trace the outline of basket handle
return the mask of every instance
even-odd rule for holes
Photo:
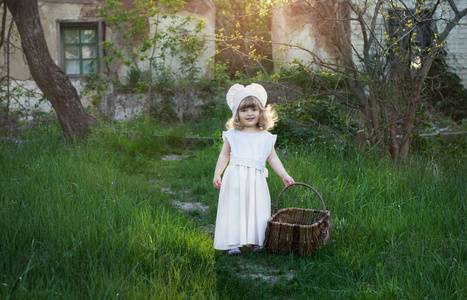
[[[326,211],[326,209],[325,204],[321,196],[316,189],[315,189],[309,185],[304,183],[295,182],[285,187],[284,188],[280,193],[278,197],[277,196],[276,204],[274,207],[274,214],[277,213],[278,209],[278,206],[280,198],[285,191],[291,187],[295,185],[301,185],[306,187],[314,191],[321,201],[323,206],[323,210]]]

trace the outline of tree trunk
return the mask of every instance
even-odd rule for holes
[[[389,123],[388,133],[389,139],[389,152],[392,158],[396,158],[399,153],[400,149],[397,139],[397,117],[398,119],[397,110],[398,104],[401,100],[400,99],[400,89],[394,87],[394,93],[392,101],[392,105],[389,105],[389,113],[388,111]]]
[[[414,91],[407,91],[407,95],[409,95],[406,111],[402,125],[402,140],[400,144],[400,148],[399,157],[404,161],[406,161],[408,157],[410,147],[410,143],[414,124],[415,123],[416,115],[417,110],[420,99],[420,90],[416,90]],[[411,87],[407,87],[408,90]],[[422,83],[418,83],[419,85]]]
[[[39,16],[37,0],[4,0],[7,6],[12,15],[20,35],[22,46],[32,77],[44,95],[51,103],[57,115],[62,128],[72,139],[77,135],[83,135],[89,132],[88,124],[84,110],[77,92],[64,72],[54,62],[51,57],[46,43]]]

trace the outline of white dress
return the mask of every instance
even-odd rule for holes
[[[265,163],[271,152],[277,136],[265,131],[254,133],[248,133],[232,129],[223,133],[223,138],[228,140],[230,147],[230,162],[223,175],[218,206],[214,242],[214,249],[227,250],[249,244],[263,246],[267,221],[271,213],[271,201],[265,173]]]

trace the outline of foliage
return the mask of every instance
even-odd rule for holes
[[[280,82],[288,82],[296,84],[301,87],[304,92],[309,92],[317,88],[321,88],[313,81],[314,80],[305,74],[302,70],[295,66],[288,67],[290,68],[281,67],[278,73],[274,76],[274,80]]]
[[[466,9],[459,9],[453,1],[442,2],[432,6],[424,1],[413,3],[384,0],[374,2],[336,1],[331,5],[327,2],[277,0],[272,2],[276,7],[289,6],[309,19],[297,25],[296,30],[303,27],[313,30],[313,35],[322,49],[308,49],[299,41],[281,44],[283,50],[300,52],[305,59],[298,59],[287,63],[297,67],[311,79],[299,81],[306,86],[320,85],[319,89],[307,89],[308,96],[325,95],[332,95],[350,108],[360,110],[364,117],[361,124],[365,126],[370,145],[379,147],[391,157],[406,159],[408,155],[417,111],[424,100],[422,96],[425,80],[434,60],[442,50],[451,31],[467,13]],[[240,30],[234,29],[234,31],[225,33],[220,30],[217,36],[220,51],[228,49],[244,58],[259,62],[268,57],[256,53],[253,46],[246,48],[242,45],[267,42],[263,37],[252,37]],[[352,36],[356,29],[360,32],[358,41],[363,45],[356,44]],[[443,31],[438,34],[434,26],[442,24]],[[270,81],[278,81],[278,74],[269,76]],[[452,18],[444,17],[450,9],[454,14]],[[327,81],[332,76],[339,79]]]
[[[138,92],[150,91],[154,84],[163,80],[175,80],[173,76],[167,79],[164,78],[171,74],[171,62],[179,60],[180,64],[179,76],[190,78],[195,77],[199,71],[197,64],[197,58],[205,50],[205,41],[199,36],[205,27],[204,21],[191,15],[183,17],[178,15],[185,2],[177,0],[163,1],[158,2],[150,0],[137,0],[131,5],[132,9],[122,8],[123,3],[116,0],[107,0],[102,8],[98,8],[98,15],[104,18],[109,25],[126,43],[117,44],[113,41],[103,41],[103,47],[109,52],[106,61],[110,62],[116,59],[130,68],[126,77],[127,81],[126,86]]]
[[[10,81],[5,80],[4,82],[0,81],[0,135],[15,135],[24,122],[20,122],[21,119],[30,121],[30,123],[40,122],[41,118],[49,113],[41,110],[40,106],[46,99],[43,94],[28,89],[19,83],[12,85]],[[22,99],[36,99],[34,107],[25,107],[21,102]],[[9,82],[10,86],[6,86]]]
[[[456,121],[460,121],[463,119],[467,118],[467,91],[463,85],[458,75],[446,64],[446,51],[443,51],[435,60],[431,69],[430,70],[426,84],[426,94],[428,98],[428,103],[442,112],[446,115],[451,117]]]
[[[147,85],[150,80],[150,76],[148,72],[149,71],[140,70],[136,68],[132,67],[126,74],[124,78],[123,77],[123,82],[119,87],[119,89],[126,89],[132,91],[139,91],[147,89]]]
[[[298,65],[304,65],[304,61],[295,60],[297,65],[292,65],[288,68],[283,67],[276,73],[270,76],[271,80],[280,83],[287,83],[297,85],[301,88],[303,94],[316,97],[318,96],[342,94],[346,95],[347,98],[352,98],[352,96],[349,92],[348,82],[347,77],[329,70],[313,70],[310,64],[305,71],[300,67]],[[355,100],[351,100],[353,103]]]
[[[204,76],[197,78],[194,84],[199,87],[203,91],[209,91],[217,93],[221,92],[221,90],[233,84],[228,75],[227,69],[229,68],[228,63],[220,61],[216,61],[210,64],[210,70],[211,76]]]
[[[258,1],[235,0],[231,1],[223,0],[215,0],[217,11],[216,38],[216,53],[215,60],[220,61],[228,65],[227,73],[230,78],[245,76],[250,78],[259,71],[270,72],[273,70],[270,24],[272,15],[272,2],[264,0]]]
[[[151,107],[150,115],[156,120],[167,123],[174,123],[180,121],[178,116],[176,112],[174,111],[175,103],[173,99],[169,96],[170,97],[166,97],[162,98],[161,103],[158,107]]]
[[[99,107],[102,101],[107,94],[111,84],[115,84],[115,80],[113,80],[99,73],[95,72],[95,70],[91,68],[91,72],[85,75],[86,84],[81,92],[80,96],[88,97],[91,99],[91,103],[95,110],[99,111]]]
[[[333,145],[340,143],[346,144],[355,134],[357,126],[354,122],[344,117],[340,117],[337,113],[334,107],[331,106],[328,101],[316,99],[308,99],[294,102],[285,102],[276,106],[276,108],[279,118],[272,132],[279,134],[280,138],[277,145],[306,144],[322,145],[327,143]]]
[[[421,155],[427,158],[433,158],[449,160],[454,159],[463,160],[467,160],[467,137],[453,138],[447,138],[442,136],[440,132],[436,136],[432,137],[428,137],[420,135],[415,135],[413,143],[413,152]]]

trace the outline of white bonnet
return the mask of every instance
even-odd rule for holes
[[[252,83],[246,87],[240,84],[235,84],[231,87],[227,93],[226,97],[227,103],[235,117],[237,109],[242,100],[249,96],[253,96],[257,98],[261,103],[265,107],[267,100],[267,93],[262,85],[256,83]]]

